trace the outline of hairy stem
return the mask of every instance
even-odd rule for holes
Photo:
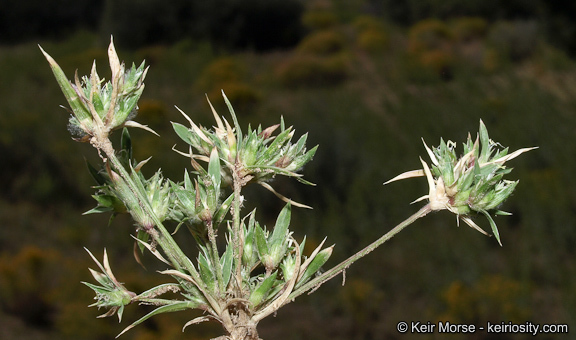
[[[244,242],[240,229],[240,222],[241,218],[240,214],[241,204],[241,193],[242,185],[240,176],[238,172],[238,165],[236,164],[232,170],[233,178],[234,197],[232,210],[233,222],[232,232],[233,232],[232,238],[234,246],[234,259],[236,271],[237,297],[242,297],[242,261]]]
[[[405,220],[381,237],[366,247],[339,264],[308,282],[291,293],[286,301],[287,304],[310,289],[316,289],[326,282],[338,275],[345,270],[352,264],[359,259],[365,256],[390,239],[403,229],[425,215],[432,211],[429,204],[422,208],[416,213]]]
[[[125,181],[143,209],[150,217],[160,232],[157,236],[150,234],[162,248],[175,269],[180,270],[187,270],[197,282],[202,282],[198,273],[186,255],[182,251],[163,224],[157,217],[149,203],[145,197],[140,197],[136,186],[129,174],[116,156],[110,140],[106,139],[100,142],[100,148],[106,155],[108,160],[119,173],[120,177]]]
[[[210,255],[212,259],[213,267],[216,271],[216,275],[218,283],[217,285],[219,293],[223,293],[225,290],[223,277],[222,270],[220,263],[220,257],[218,251],[216,239],[216,235],[214,231],[212,218],[206,222],[210,244],[210,249],[211,247]]]

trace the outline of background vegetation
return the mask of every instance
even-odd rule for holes
[[[515,195],[502,208],[515,214],[497,221],[504,247],[464,226],[458,229],[452,215],[440,213],[426,217],[347,271],[345,287],[337,280],[280,311],[277,317],[262,322],[260,334],[265,339],[398,339],[397,321],[523,322],[576,324],[575,191],[576,62],[570,57],[574,52],[574,5],[532,1],[512,1],[503,6],[491,1],[444,2],[432,1],[295,1],[173,1],[170,5],[157,1],[59,1],[63,4],[48,6],[36,1],[6,1],[0,22],[0,159],[0,339],[111,339],[124,327],[114,319],[93,319],[99,311],[85,307],[92,302],[92,292],[78,282],[91,280],[86,268],[92,265],[82,246],[96,253],[106,245],[119,280],[135,291],[152,285],[158,261],[144,257],[146,270],[137,265],[131,255],[130,222],[119,215],[109,226],[106,216],[80,216],[95,204],[83,158],[97,157],[88,146],[72,142],[66,129],[67,112],[57,107],[65,102],[36,44],[40,43],[68,73],[87,74],[94,58],[105,77],[106,48],[110,34],[114,34],[120,58],[128,62],[145,60],[151,65],[140,107],[140,120],[162,134],[160,138],[133,130],[137,160],[153,155],[149,169],[161,167],[167,176],[180,178],[187,161],[169,149],[178,142],[169,121],[185,122],[172,105],[176,105],[205,125],[213,124],[205,92],[221,113],[226,112],[218,91],[223,88],[235,106],[242,125],[274,124],[280,115],[300,133],[309,132],[309,144],[321,146],[304,175],[318,186],[309,188],[287,180],[277,183],[277,189],[293,199],[314,206],[314,211],[294,210],[292,230],[311,236],[310,248],[326,236],[336,247],[331,263],[336,263],[394,226],[418,208],[408,204],[426,191],[425,179],[382,186],[383,182],[402,172],[420,167],[417,155],[426,156],[419,137],[436,146],[440,137],[460,142],[484,120],[492,138],[514,149],[537,145],[541,148],[512,162],[520,182]],[[218,334],[213,323],[181,330],[182,324],[195,316],[175,314],[157,317],[122,336],[126,339],[206,339]],[[247,195],[247,205],[256,207],[272,224],[283,203],[270,194],[254,190]],[[126,310],[124,320],[134,320],[145,311],[135,306]],[[488,339],[481,332],[475,338]]]

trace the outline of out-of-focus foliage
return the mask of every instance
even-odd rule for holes
[[[60,38],[69,36],[71,32],[79,29],[92,30],[97,30],[102,13],[105,0],[87,0],[83,1],[73,0],[53,0],[49,4],[41,0],[22,1],[18,0],[3,0],[0,15],[0,43],[16,43],[41,37],[46,38]]]
[[[231,102],[237,109],[244,110],[248,109],[259,102],[261,94],[248,83],[246,66],[242,62],[231,57],[224,57],[215,60],[205,67],[197,81],[197,88],[202,92],[206,93],[209,98],[217,98],[221,96],[221,91],[224,91]]]
[[[438,320],[449,321],[453,323],[481,323],[485,320],[503,320],[510,321],[514,323],[522,323],[531,318],[531,312],[528,307],[529,291],[526,284],[501,276],[493,275],[483,277],[471,286],[460,281],[456,281],[452,283],[442,292],[441,297],[445,304],[445,313],[438,315]]]
[[[122,45],[136,47],[148,44],[175,42],[188,36],[198,40],[208,40],[221,47],[236,49],[245,49],[266,50],[293,46],[300,38],[302,29],[299,19],[302,9],[300,2],[293,0],[229,0],[197,1],[180,0],[167,2],[159,0],[111,0],[106,2],[102,17],[101,34],[113,34]]]
[[[383,21],[371,16],[361,16],[354,20],[353,25],[356,30],[357,37],[356,39],[358,47],[365,51],[373,53],[381,52],[385,50],[389,47],[389,42],[390,38]]]
[[[0,42],[13,43],[40,38],[60,38],[69,36],[72,30],[79,28],[97,32],[106,37],[113,33],[124,46],[140,47],[146,44],[174,42],[186,38],[210,41],[226,48],[251,48],[257,50],[266,50],[294,46],[302,36],[304,28],[313,30],[333,27],[344,20],[350,21],[359,13],[380,16],[396,24],[407,27],[427,18],[437,18],[445,20],[461,17],[480,17],[491,23],[497,21],[535,21],[541,23],[541,32],[558,47],[565,50],[573,56],[576,52],[576,25],[573,19],[576,14],[576,5],[571,2],[536,0],[504,2],[493,0],[451,1],[421,0],[398,1],[354,0],[325,0],[313,1],[291,0],[215,0],[211,1],[195,0],[175,0],[167,2],[156,0],[137,1],[133,0],[56,0],[47,6],[41,1],[4,0],[0,14]],[[303,12],[305,6],[308,10]]]
[[[337,30],[333,29],[314,31],[304,38],[296,48],[292,56],[277,67],[277,74],[280,82],[289,87],[326,86],[339,84],[347,78],[349,71],[349,62],[347,51],[348,42],[343,34]]]

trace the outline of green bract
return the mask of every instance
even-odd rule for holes
[[[486,234],[471,218],[472,213],[480,213],[487,217],[495,237],[501,245],[498,229],[490,214],[491,210],[496,214],[510,214],[497,209],[512,193],[518,182],[502,178],[513,170],[504,166],[505,162],[535,148],[524,148],[508,154],[508,148],[499,149],[500,144],[490,140],[484,123],[480,120],[479,135],[473,143],[469,133],[467,141],[464,145],[464,154],[458,158],[456,154],[456,143],[451,141],[445,142],[442,138],[439,146],[431,149],[423,142],[432,163],[431,169],[421,158],[423,169],[406,172],[390,180],[384,184],[398,180],[413,177],[426,176],[429,184],[429,194],[419,198],[415,202],[428,199],[431,211],[445,209],[452,212],[470,226],[479,231]]]
[[[89,306],[93,306],[110,308],[109,311],[99,317],[104,317],[113,315],[117,313],[120,322],[122,317],[124,306],[130,304],[136,296],[136,294],[127,290],[123,285],[116,280],[110,268],[106,251],[104,251],[103,265],[93,256],[91,252],[86,249],[86,250],[98,266],[102,272],[99,272],[89,269],[93,276],[100,284],[100,286],[85,282],[82,282],[95,291],[97,302]]]
[[[189,122],[191,126],[190,128],[178,123],[172,123],[175,131],[181,139],[191,146],[189,153],[180,153],[190,158],[195,169],[199,167],[196,160],[208,160],[216,149],[220,159],[226,166],[225,178],[229,181],[235,174],[242,186],[254,181],[263,186],[285,201],[297,206],[308,207],[292,201],[279,194],[267,183],[277,175],[282,175],[295,178],[305,184],[314,185],[302,178],[298,171],[312,159],[317,149],[317,145],[307,152],[306,147],[307,134],[302,135],[294,145],[291,140],[294,134],[292,127],[285,128],[283,118],[280,123],[264,129],[260,126],[254,130],[249,126],[245,136],[240,128],[234,111],[227,97],[223,92],[224,99],[228,107],[234,123],[234,129],[224,117],[220,118],[209,101],[216,123],[216,127],[209,129],[196,125],[184,112],[180,111]],[[278,135],[271,135],[280,127]]]
[[[144,61],[138,68],[133,64],[130,69],[126,70],[124,64],[119,61],[112,40],[108,49],[109,62],[112,73],[111,80],[103,84],[104,80],[99,77],[94,63],[89,77],[84,75],[81,80],[76,73],[74,82],[70,82],[58,64],[45,52],[41,50],[49,62],[56,79],[71,108],[72,115],[69,121],[69,129],[76,141],[99,143],[91,138],[106,138],[112,130],[125,126],[138,127],[156,133],[145,126],[131,120],[137,114],[137,103],[144,89],[144,81],[148,68],[145,68]]]

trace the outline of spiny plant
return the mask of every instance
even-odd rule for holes
[[[226,332],[221,339],[248,340],[259,339],[257,328],[259,322],[304,293],[313,291],[388,240],[411,223],[433,211],[448,210],[472,227],[486,234],[471,218],[478,213],[486,216],[499,243],[501,238],[490,213],[504,213],[497,209],[512,193],[518,182],[503,179],[511,171],[504,163],[533,148],[526,148],[510,153],[488,138],[486,127],[480,121],[480,133],[474,142],[469,135],[462,156],[457,156],[455,142],[441,140],[439,148],[425,147],[432,161],[432,168],[422,160],[423,169],[407,172],[389,181],[425,175],[429,184],[429,193],[416,201],[429,200],[424,207],[371,244],[341,263],[324,272],[319,272],[331,255],[334,246],[324,247],[325,240],[309,254],[304,254],[305,238],[301,241],[296,240],[289,228],[293,206],[308,207],[280,195],[270,184],[276,176],[292,177],[304,184],[313,184],[302,178],[301,170],[313,157],[318,147],[306,148],[307,133],[293,143],[294,130],[282,121],[274,126],[242,129],[230,102],[223,93],[232,122],[219,115],[210,103],[216,126],[208,128],[196,124],[181,110],[190,127],[172,122],[174,131],[189,147],[187,152],[177,152],[190,159],[192,171],[185,171],[182,181],[165,179],[160,170],[148,179],[141,170],[148,160],[137,162],[132,155],[132,141],[127,127],[141,128],[154,133],[150,128],[134,121],[148,68],[143,64],[129,68],[120,62],[112,41],[108,49],[111,77],[106,83],[98,74],[94,63],[89,76],[79,77],[77,73],[71,82],[51,56],[42,50],[69,105],[70,117],[68,127],[74,140],[89,143],[96,149],[102,161],[101,167],[88,166],[98,186],[94,197],[98,205],[86,213],[129,213],[135,222],[134,238],[140,252],[148,251],[168,267],[159,273],[168,276],[170,281],[139,293],[131,292],[113,274],[105,249],[102,263],[88,250],[100,271],[89,269],[97,283],[84,283],[96,293],[94,306],[109,309],[103,316],[117,315],[120,321],[125,307],[130,304],[153,305],[155,309],[125,328],[118,336],[151,317],[163,313],[198,309],[204,314],[187,322],[183,327],[211,320],[219,322]],[[257,222],[255,210],[243,215],[243,188],[252,183],[260,184],[286,202],[273,227],[266,227]],[[189,231],[198,249],[198,256],[194,259],[187,256],[172,236],[183,226]],[[110,140],[111,132],[122,128],[119,149]],[[177,298],[162,298],[168,292],[176,294]],[[167,221],[175,226],[175,231],[169,232]]]

